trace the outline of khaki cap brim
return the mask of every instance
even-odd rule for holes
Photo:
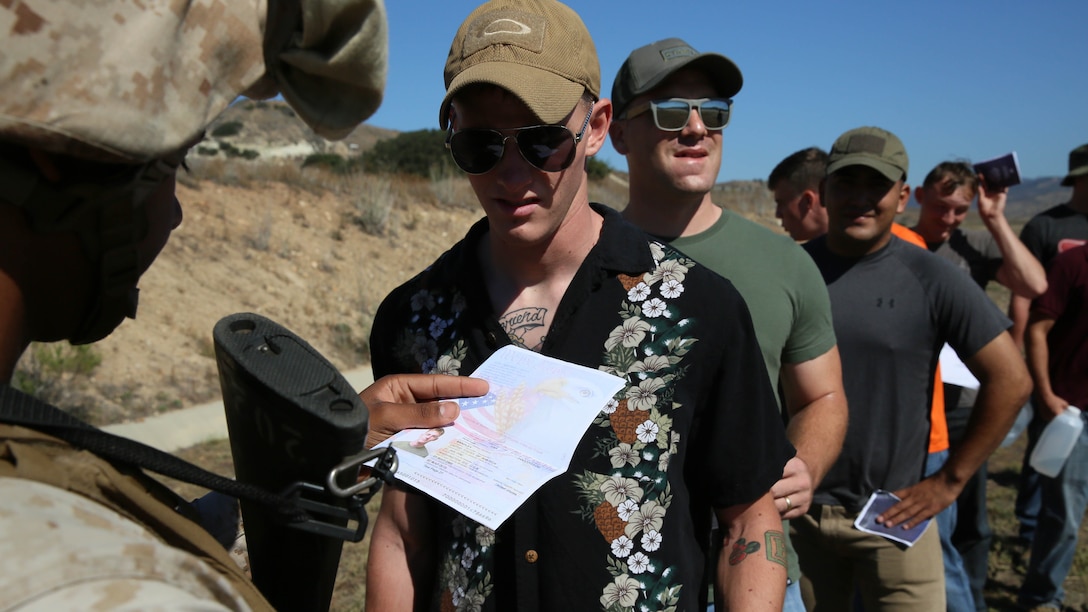
[[[452,80],[440,108],[440,126],[445,130],[448,126],[449,108],[455,96],[466,87],[476,84],[490,84],[507,90],[524,103],[543,125],[561,123],[571,112],[586,91],[585,86],[552,72],[535,67],[507,62],[486,62],[466,68]]]

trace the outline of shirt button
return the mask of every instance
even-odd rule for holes
[[[486,342],[489,348],[497,348],[498,343],[496,335],[492,332],[488,332],[486,338]]]
[[[536,563],[539,557],[537,551],[531,549],[526,551],[524,556],[526,561],[529,563]]]

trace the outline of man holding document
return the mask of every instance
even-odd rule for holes
[[[612,115],[611,101],[600,99],[599,65],[594,45],[579,16],[559,2],[497,0],[477,8],[460,27],[447,60],[440,120],[454,161],[466,172],[487,217],[430,267],[386,297],[376,316],[371,341],[375,376],[396,372],[471,373],[502,348],[513,359],[529,350],[617,378],[619,391],[608,390],[587,419],[564,410],[574,385],[531,374],[492,386],[494,406],[466,407],[446,438],[469,432],[472,417],[516,434],[517,424],[545,411],[547,425],[531,441],[547,451],[563,437],[546,433],[548,429],[579,433],[569,461],[494,530],[413,488],[387,488],[375,527],[367,574],[367,609],[380,610],[466,606],[481,610],[705,608],[708,582],[737,610],[781,609],[786,573],[782,527],[769,490],[791,455],[745,304],[730,283],[624,221],[617,212],[589,202],[585,160],[603,147]],[[711,511],[722,525],[725,541],[716,576],[706,575]],[[427,466],[440,465],[455,441],[429,456]],[[482,465],[498,458],[484,454],[475,463]],[[513,444],[500,434],[495,443]]]

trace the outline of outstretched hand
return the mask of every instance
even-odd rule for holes
[[[369,426],[365,447],[371,448],[403,429],[440,427],[451,424],[459,414],[459,407],[454,401],[442,401],[454,398],[482,396],[488,392],[488,382],[482,379],[460,376],[417,374],[399,374],[382,377],[360,392],[359,396],[369,409]]]

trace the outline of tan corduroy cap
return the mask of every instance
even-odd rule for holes
[[[543,124],[559,123],[571,112],[585,91],[597,98],[600,94],[600,68],[595,46],[581,18],[568,6],[552,0],[495,0],[477,7],[461,25],[451,46],[444,73],[447,92],[440,108],[440,126],[447,128],[451,101],[465,87],[476,84],[490,84],[506,89],[526,104]]]

